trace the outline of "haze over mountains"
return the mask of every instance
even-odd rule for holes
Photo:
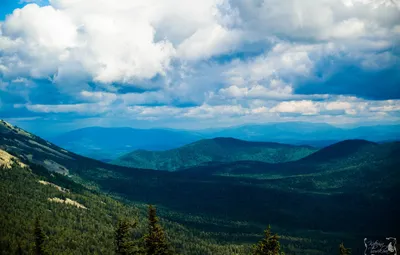
[[[115,128],[90,127],[67,132],[50,140],[60,146],[76,153],[101,160],[110,160],[134,150],[140,149],[149,150],[166,150],[182,146],[189,143],[202,139],[201,135],[193,132],[176,130],[160,129],[145,129],[123,128]]]
[[[262,231],[265,225],[271,224],[285,236],[285,244],[289,253],[304,254],[336,254],[338,240],[344,240],[355,252],[364,250],[362,241],[365,236],[398,235],[399,215],[400,211],[397,195],[400,191],[400,172],[398,171],[400,147],[399,142],[390,142],[379,144],[363,140],[346,140],[321,149],[298,160],[273,164],[259,161],[210,162],[173,172],[121,167],[86,158],[67,151],[23,130],[1,121],[0,126],[0,149],[35,169],[39,166],[52,172],[56,172],[64,176],[69,182],[78,183],[86,189],[109,193],[135,204],[146,203],[158,204],[165,218],[189,228],[193,236],[190,242],[199,242],[199,247],[181,248],[181,254],[202,254],[201,250],[216,239],[223,238],[221,245],[225,250],[214,254],[227,254],[226,249],[236,243],[242,244],[245,251],[248,240],[255,241],[251,236]],[[253,150],[255,144],[226,138],[224,142],[229,142],[229,151],[244,150],[243,144],[250,145],[249,151]],[[88,197],[79,201],[91,210],[89,201],[95,198]],[[206,231],[208,236],[215,236],[206,242],[205,235],[196,235],[197,231]],[[41,169],[36,175],[43,176],[52,176]],[[8,177],[1,180],[2,185],[8,185]],[[182,239],[175,237],[173,243],[182,243]],[[19,171],[16,180],[24,180]],[[46,208],[47,204],[41,202],[41,207]],[[16,194],[22,199],[22,195],[15,190]],[[106,222],[97,222],[101,226]],[[12,202],[19,204],[19,199]]]
[[[192,131],[188,130],[158,129],[109,128],[93,127],[75,130],[59,136],[49,139],[54,143],[62,147],[79,154],[101,160],[110,161],[130,152],[137,150],[159,151],[173,149],[203,139],[221,137],[230,137],[250,141],[255,141],[274,142],[297,145],[307,145],[315,147],[323,147],[342,140],[351,139],[365,139],[376,142],[400,140],[400,125],[365,126],[361,127],[344,129],[336,127],[323,123],[289,122],[283,123],[275,123],[259,125],[249,125],[219,129],[209,129]]]

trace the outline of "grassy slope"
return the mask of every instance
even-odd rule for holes
[[[261,142],[251,142],[229,138],[215,138],[203,140],[189,144],[179,148],[165,151],[152,151],[138,150],[123,156],[113,162],[115,164],[124,166],[173,171],[189,167],[200,165],[209,162],[230,162],[246,160],[274,163],[292,161],[297,160],[310,154],[317,150],[308,146],[295,146],[275,143]]]

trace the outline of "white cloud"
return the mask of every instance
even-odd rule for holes
[[[270,109],[270,112],[283,113],[295,113],[303,115],[344,115],[350,117],[356,116],[361,117],[372,116],[376,113],[385,115],[387,111],[395,113],[400,111],[400,100],[371,101],[358,99],[353,97],[347,97],[339,96],[341,97],[332,98],[327,101],[319,102],[309,100],[291,101],[280,102],[277,105]]]
[[[28,110],[39,113],[76,113],[86,115],[90,115],[95,114],[104,113],[108,110],[109,110],[106,105],[100,104],[62,104],[58,105],[27,105],[25,106]],[[20,106],[15,106],[18,107],[22,107]]]
[[[377,8],[382,6],[389,7],[394,7],[392,6],[398,7],[400,3],[398,0],[342,0],[345,5],[349,7],[353,7],[355,4],[360,3],[365,5],[369,5],[373,7],[373,8]]]
[[[181,0],[163,1],[132,1],[122,0],[117,4],[106,1],[82,0],[73,1],[63,0],[56,0],[51,2],[52,6],[40,7],[35,4],[28,4],[24,8],[15,10],[4,23],[1,28],[0,49],[6,53],[0,62],[7,70],[7,74],[11,76],[17,73],[28,75],[36,78],[56,75],[60,69],[69,69],[68,65],[79,66],[82,72],[89,73],[94,81],[106,83],[118,82],[123,83],[133,83],[143,79],[149,79],[158,74],[164,76],[170,67],[170,63],[176,56],[183,59],[204,58],[226,51],[226,47],[234,40],[238,41],[239,37],[226,29],[220,24],[217,9],[214,14],[211,10],[221,1],[203,1],[196,4]],[[178,48],[178,56],[175,55]]]
[[[204,104],[198,107],[194,107],[190,109],[186,110],[188,111],[183,114],[184,117],[198,118],[203,119],[217,119],[221,116],[222,117],[235,117],[243,115],[250,113],[250,110],[242,107],[243,106],[237,105],[222,105],[212,106]]]
[[[400,112],[400,100],[389,100],[387,101],[375,103],[375,106],[370,107],[370,109],[369,110],[373,112]]]
[[[2,24],[0,40],[0,49],[5,52],[0,64],[7,74],[25,74],[34,77],[52,76],[69,65],[79,66],[82,72],[88,72],[94,81],[108,83],[114,82],[125,83],[134,83],[142,79],[148,79],[158,75],[166,75],[173,59],[186,60],[200,60],[235,50],[245,42],[277,38],[296,38],[312,40],[347,39],[379,33],[388,35],[391,28],[400,20],[387,4],[375,5],[370,1],[348,1],[344,3],[335,0],[315,1],[303,1],[293,0],[287,1],[267,0],[258,4],[254,1],[218,0],[208,0],[197,2],[189,2],[182,0],[154,1],[139,1],[120,0],[117,4],[108,1],[82,0],[53,0],[50,6],[40,7],[35,4],[28,4],[23,9],[18,9]],[[310,65],[307,61],[309,49],[304,46],[288,48],[288,44],[278,44],[270,54],[270,59],[275,54],[279,64],[271,66],[260,66],[267,74],[281,68],[291,68],[295,72],[308,72]],[[375,7],[374,12],[368,11],[371,4]],[[254,72],[261,69],[253,68]]]
[[[238,9],[239,17],[241,21],[238,26],[242,27],[247,31],[251,31],[253,35],[265,38],[277,36],[294,40],[324,40],[328,37],[339,35],[336,39],[352,38],[354,35],[343,30],[348,26],[348,31],[362,32],[364,25],[372,23],[383,28],[387,28],[397,24],[399,20],[398,11],[394,6],[393,1],[389,0],[351,1],[325,0],[321,1],[315,0],[304,1],[296,0],[289,0],[285,1],[273,0],[256,1],[248,0],[231,0],[232,6]]]
[[[399,62],[398,55],[387,49],[395,49],[400,41],[400,12],[393,6],[399,1],[337,0],[282,1],[278,0],[211,0],[197,1],[175,0],[120,0],[116,3],[108,0],[52,0],[50,6],[40,7],[35,4],[28,4],[24,8],[15,10],[0,26],[0,76],[6,80],[21,84],[38,79],[48,80],[62,93],[76,99],[77,103],[60,100],[59,105],[34,102],[27,91],[21,92],[27,100],[25,107],[31,111],[44,113],[117,114],[151,120],[171,118],[196,118],[232,121],[236,118],[250,120],[262,116],[269,119],[298,115],[302,118],[342,115],[346,117],[367,116],[373,111],[378,117],[398,113],[397,101],[368,101],[356,98],[325,95],[296,95],[298,81],[316,77],[323,79],[336,70],[336,63],[331,62],[322,75],[317,77],[316,69],[320,60],[339,59],[351,60],[360,67],[370,72],[388,68]],[[255,52],[255,56],[240,57],[241,53],[250,55]],[[40,89],[40,83],[37,88],[30,87],[31,91]],[[185,104],[186,108],[181,109],[176,106]],[[221,54],[232,54],[217,58]],[[136,94],[135,89],[143,90]]]
[[[182,59],[189,60],[206,59],[214,55],[217,55],[223,53],[227,53],[232,50],[240,43],[242,35],[241,31],[230,31],[218,24],[215,24],[214,26],[201,29],[195,32],[192,36],[188,38],[179,45],[178,52],[178,56]]]
[[[153,104],[166,104],[170,102],[171,98],[165,93],[158,91],[154,92],[134,93],[129,93],[120,95],[120,97],[126,105],[134,105]]]
[[[332,45],[318,45],[302,45],[286,43],[278,43],[269,52],[248,61],[237,61],[232,63],[230,68],[224,74],[229,82],[233,85],[240,86],[244,86],[247,84],[253,84],[268,79],[272,79],[277,77],[304,76],[308,76],[314,66],[315,60],[324,54],[332,51]]]
[[[316,105],[313,101],[307,100],[302,100],[300,101],[288,101],[282,102],[270,109],[270,112],[285,113],[298,113],[304,115],[314,115],[318,113],[319,113],[319,111]]]
[[[3,41],[12,41],[14,47],[6,49],[8,56],[4,62],[8,62],[8,73],[19,71],[33,77],[43,77],[55,75],[61,69],[66,68],[70,65],[78,65],[91,75],[94,81],[98,81],[106,83],[113,82],[128,83],[135,79],[150,78],[157,74],[164,74],[175,51],[169,42],[164,41],[154,42],[154,29],[147,20],[136,19],[132,20],[127,14],[109,13],[106,8],[98,11],[87,9],[85,16],[79,16],[79,13],[74,13],[74,9],[57,9],[51,6],[39,7],[34,4],[30,4],[21,9],[17,9],[5,22],[2,29]],[[64,4],[60,0],[57,4]],[[17,58],[13,58],[15,51]],[[75,73],[69,73],[72,77]]]
[[[218,95],[219,95],[225,98],[237,98],[260,99],[268,99],[283,100],[297,97],[297,95],[292,95],[293,91],[292,87],[288,84],[286,84],[281,81],[272,79],[271,82],[265,85],[256,84],[252,86],[248,85],[244,87],[240,87],[233,85],[227,88],[223,88],[218,91]]]
[[[346,39],[359,37],[365,35],[366,30],[364,22],[360,20],[355,18],[350,18],[352,19],[345,20],[334,26],[332,30],[327,33],[327,37],[330,36],[334,38],[346,38]]]
[[[112,118],[123,119],[127,121],[150,121],[155,125],[159,125],[163,123],[169,123],[176,126],[179,123],[197,128],[209,126],[234,125],[248,123],[261,123],[271,121],[292,121],[296,120],[316,122],[326,122],[334,124],[351,123],[367,119],[371,121],[380,121],[385,120],[389,121],[397,120],[400,113],[400,100],[369,101],[351,97],[340,96],[331,98],[326,101],[322,102],[307,100],[294,100],[281,102],[277,101],[258,101],[253,104],[244,105],[238,104],[234,105],[230,104],[212,105],[205,104],[197,106],[182,108],[171,106],[142,106],[138,105],[126,106],[128,105],[111,106],[107,102],[55,105],[16,105],[15,107],[22,108],[26,108],[31,111],[40,114],[75,114],[88,117],[99,116],[99,114],[105,118]]]
[[[85,91],[81,91],[80,95],[84,98],[90,101],[106,103],[111,103],[113,102],[117,99],[117,95],[113,93],[103,92],[95,92]]]

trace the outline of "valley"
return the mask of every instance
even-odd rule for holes
[[[130,212],[125,214],[133,215],[132,210],[136,210],[143,215],[144,204],[156,204],[160,209],[160,215],[166,222],[166,229],[171,233],[171,240],[183,254],[227,254],[225,249],[236,249],[240,255],[257,240],[265,227],[269,224],[280,234],[287,254],[335,254],[337,244],[343,241],[355,251],[363,249],[362,236],[398,235],[399,210],[397,197],[400,177],[398,171],[400,144],[396,142],[379,144],[362,140],[346,140],[311,153],[309,147],[300,147],[302,152],[306,148],[306,155],[295,161],[266,163],[271,159],[266,157],[266,162],[246,160],[229,162],[213,161],[171,172],[124,167],[104,163],[69,152],[19,128],[0,122],[0,148],[30,167],[34,175],[29,183],[36,183],[35,178],[49,181],[64,188],[77,187],[78,193],[70,198],[91,210],[87,202],[93,199],[111,199]],[[41,206],[32,205],[31,209],[38,213],[48,206],[67,206],[48,202],[49,195],[37,201],[28,200]],[[228,151],[243,150],[242,141],[230,140]],[[107,223],[108,234],[112,229],[109,220],[103,221],[101,216],[97,221],[100,227]],[[2,186],[17,192],[15,196],[22,196],[18,191],[10,187],[11,183],[3,183],[8,178],[2,178]],[[57,189],[37,183],[33,189]],[[26,173],[18,169],[14,178],[20,180]],[[51,171],[66,184],[60,185],[53,179]],[[192,241],[188,240],[181,235],[181,231],[189,231]],[[186,242],[197,242],[197,248],[188,248]],[[263,145],[282,147],[286,146],[268,143]],[[79,199],[79,193],[87,197]],[[254,148],[250,145],[249,154]],[[22,187],[24,182],[18,182]]]

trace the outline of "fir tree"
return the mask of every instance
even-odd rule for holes
[[[342,255],[349,255],[351,254],[351,250],[350,249],[345,247],[343,243],[342,242],[339,246],[339,254]]]
[[[162,228],[158,222],[159,220],[156,214],[156,208],[149,204],[148,211],[148,221],[149,219],[148,233],[145,237],[145,243],[146,253],[149,255],[165,255],[172,254],[170,247],[166,239],[164,232]]]
[[[270,226],[268,226],[268,228],[264,231],[264,235],[265,235],[263,240],[259,241],[257,245],[254,245],[253,250],[253,255],[284,255],[284,253],[280,251],[280,247],[279,236],[276,234],[272,234]]]
[[[35,245],[35,254],[38,255],[43,255],[47,254],[44,244],[46,237],[46,236],[40,224],[40,222],[38,218],[36,218],[35,223],[34,229]]]
[[[130,233],[131,227],[130,223],[126,220],[121,220],[123,221],[119,221],[117,227],[115,235],[116,253],[116,254],[123,255],[127,255],[131,253],[132,246],[132,242],[130,240]]]
[[[144,246],[140,244],[142,240],[132,240],[132,232],[131,234],[132,229],[136,227],[137,226],[137,222],[133,223],[128,222],[130,221],[124,220],[122,220],[118,222],[117,228],[115,234],[115,242],[116,248],[115,250],[116,254],[121,255],[126,255],[130,254],[131,255],[135,254],[136,255],[140,255],[145,254],[143,247]]]
[[[21,248],[21,244],[22,243],[18,242],[18,246],[16,251],[16,255],[23,255],[24,253],[22,247]]]

